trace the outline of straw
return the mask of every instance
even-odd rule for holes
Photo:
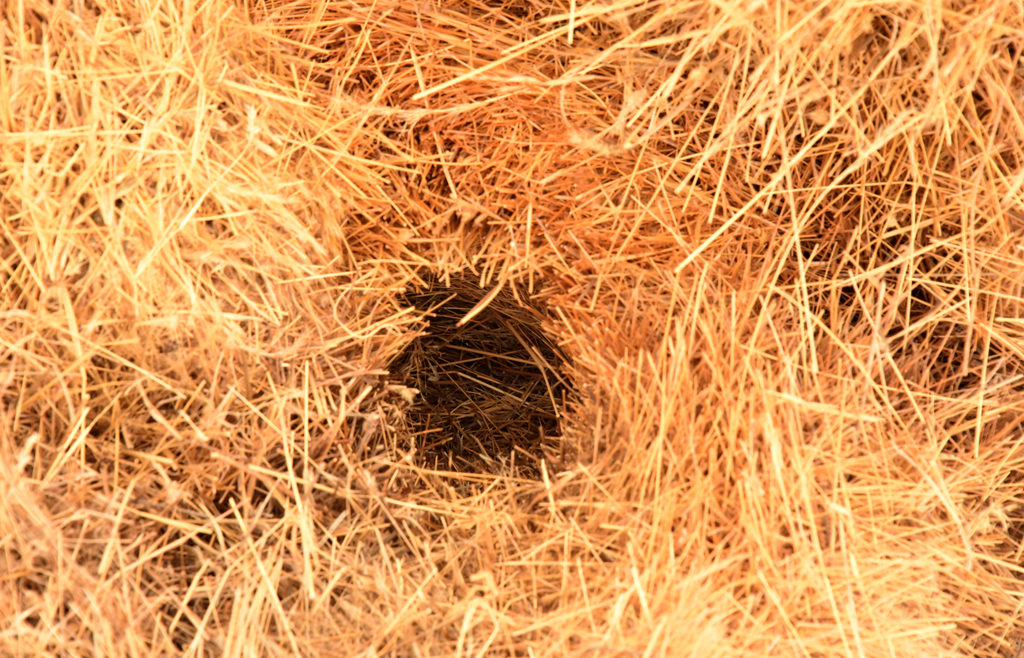
[[[8,1],[0,4],[0,655],[691,656],[1020,656],[1024,629],[1024,176],[1024,13],[1016,0],[977,3],[777,2],[282,0]]]

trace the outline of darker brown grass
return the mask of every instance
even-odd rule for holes
[[[564,356],[541,329],[542,313],[527,302],[519,303],[503,281],[486,291],[465,277],[453,277],[447,286],[435,280],[405,297],[404,301],[426,315],[427,325],[424,335],[416,339],[388,368],[415,401],[407,413],[412,449],[420,453],[422,462],[429,467],[483,473],[511,473],[537,478],[541,459],[559,455],[559,420],[569,391],[563,370]]]

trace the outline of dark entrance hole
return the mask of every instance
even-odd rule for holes
[[[427,328],[390,366],[391,376],[420,391],[406,417],[419,462],[425,467],[464,472],[490,473],[532,477],[538,476],[540,459],[559,452],[559,419],[569,387],[563,371],[564,354],[542,328],[543,306],[529,301],[524,292],[514,295],[509,281],[486,303],[492,291],[480,288],[472,279],[453,276],[448,286],[437,280],[429,280],[426,287],[407,294],[404,301],[425,313]],[[485,302],[485,306],[466,323],[459,323]]]

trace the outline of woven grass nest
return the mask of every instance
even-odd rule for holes
[[[416,450],[425,466],[459,471],[505,473],[534,477],[543,454],[557,451],[558,421],[569,387],[562,370],[565,356],[540,327],[544,316],[538,306],[517,297],[510,287],[498,284],[489,291],[479,286],[472,278],[463,275],[452,277],[447,284],[432,276],[425,285],[407,294],[403,300],[424,314],[427,323],[423,333],[390,366],[392,377],[419,393],[407,416]]]
[[[1020,2],[669,2],[653,0],[0,0],[0,656],[399,656],[1024,657],[1024,16]]]

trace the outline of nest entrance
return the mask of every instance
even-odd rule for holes
[[[420,392],[406,416],[419,461],[425,467],[464,472],[500,473],[536,477],[542,456],[559,451],[559,420],[569,386],[562,372],[565,356],[541,328],[542,309],[520,293],[521,304],[506,285],[472,319],[460,326],[460,321],[482,304],[490,291],[482,289],[471,279],[452,277],[449,287],[434,279],[424,288],[406,295],[405,301],[426,314],[427,328],[391,365],[391,374]]]

